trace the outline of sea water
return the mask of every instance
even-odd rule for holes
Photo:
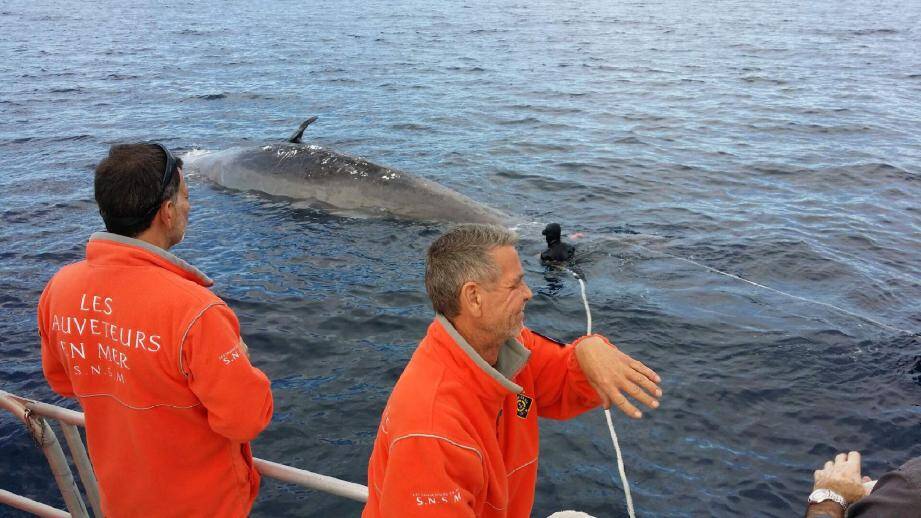
[[[639,516],[788,516],[800,514],[816,468],[838,451],[860,449],[872,477],[921,452],[921,345],[918,338],[870,323],[859,315],[908,332],[921,331],[921,145],[921,2],[678,0],[552,2],[539,0],[240,2],[7,1],[0,8],[0,388],[58,404],[42,378],[34,309],[44,284],[60,266],[81,259],[88,234],[103,229],[92,194],[92,169],[113,142],[156,140],[182,152],[280,141],[311,115],[319,116],[304,140],[432,179],[516,217],[527,281],[536,294],[527,309],[527,325],[562,340],[577,338],[585,328],[578,285],[567,274],[547,271],[538,262],[543,224],[559,221],[566,235],[580,231],[578,268],[586,275],[595,329],[662,374],[663,404],[638,422],[614,415]],[[256,456],[361,483],[387,395],[432,318],[422,284],[424,251],[445,225],[340,217],[285,199],[228,190],[191,177],[191,224],[176,253],[216,279],[215,291],[237,312],[255,364],[273,379],[275,420],[253,444]],[[601,411],[569,421],[544,423],[534,516],[575,508],[601,517],[626,515],[613,452]],[[46,463],[18,421],[0,416],[0,487],[63,508]],[[257,516],[346,516],[360,513],[360,504],[265,479],[253,514]],[[846,313],[759,288],[664,254],[680,257],[801,297],[842,308]]]

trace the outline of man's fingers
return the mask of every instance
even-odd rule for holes
[[[847,458],[847,454],[845,453],[838,453],[833,461],[837,464],[840,464],[846,462]]]
[[[846,466],[847,465],[850,476],[854,477],[856,479],[860,478],[861,466],[861,458],[859,452],[852,451],[847,454]]]
[[[834,462],[832,461],[827,461],[824,466],[824,469],[827,470],[831,470],[834,465]]]
[[[642,417],[642,415],[640,411],[625,398],[622,394],[618,393],[617,395],[612,398],[613,403],[626,415],[633,418],[638,419]]]
[[[653,397],[648,394],[639,386],[628,381],[625,388],[624,386],[624,391],[630,396],[650,408],[658,408],[658,403]]]
[[[605,345],[601,350],[602,354],[597,357],[601,364],[593,364],[596,358],[591,355],[587,356],[588,368],[586,373],[590,383],[598,394],[605,408],[616,406],[625,414],[633,418],[641,418],[642,414],[627,397],[631,398],[650,408],[657,408],[659,404],[658,399],[663,391],[656,385],[660,378],[656,373],[640,362],[631,358],[616,348]],[[595,352],[595,343],[586,341],[579,351]]]
[[[661,383],[661,379],[658,374],[651,369],[646,366],[641,362],[637,360],[631,360],[630,367],[637,371],[641,373],[647,378],[657,383]]]
[[[652,395],[657,399],[661,397],[662,393],[661,389],[652,381],[646,376],[634,371],[628,374],[628,378],[642,387],[647,392]]]

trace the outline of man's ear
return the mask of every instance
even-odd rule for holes
[[[174,203],[172,199],[169,199],[162,203],[156,217],[160,219],[163,224],[165,228],[171,228],[174,218]]]
[[[460,293],[460,304],[463,312],[477,318],[482,317],[482,302],[480,288],[478,284],[469,280],[461,286]]]

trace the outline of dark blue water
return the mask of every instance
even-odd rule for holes
[[[639,516],[788,516],[799,514],[815,468],[838,450],[860,449],[871,476],[921,453],[921,340],[906,333],[921,331],[921,3],[856,0],[562,2],[498,0],[444,3],[320,0],[316,2],[37,2],[14,0],[0,4],[0,388],[57,403],[42,379],[34,308],[43,285],[58,267],[81,258],[87,235],[102,228],[92,197],[92,169],[113,142],[156,139],[181,150],[212,149],[285,138],[308,115],[321,117],[304,139],[430,178],[519,217],[527,280],[536,293],[528,309],[528,325],[561,338],[576,338],[585,327],[576,283],[537,264],[542,224],[553,220],[587,236],[579,242],[596,328],[662,374],[665,399],[641,421],[616,420]],[[394,221],[339,218],[279,199],[222,189],[192,178],[192,220],[186,241],[174,250],[217,280],[215,291],[237,311],[255,363],[273,379],[276,419],[254,445],[257,456],[364,483],[366,463],[385,399],[431,317],[422,286],[423,251],[443,226]],[[535,516],[575,508],[600,516],[625,516],[613,452],[600,412],[568,422],[545,422]],[[5,415],[0,418],[0,487],[62,507],[47,466],[19,424]],[[360,507],[345,500],[266,481],[253,514],[260,516],[337,516],[358,514]],[[834,308],[764,290],[664,254],[685,258]]]

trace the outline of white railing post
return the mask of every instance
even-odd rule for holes
[[[42,449],[48,461],[57,484],[70,514],[75,518],[90,518],[63,451],[57,438],[50,426],[43,417],[27,409],[25,415],[28,430],[35,441]]]
[[[90,459],[89,459],[78,429],[75,425],[59,421],[73,459],[76,466],[94,514],[95,518],[104,518],[101,506],[97,482]]]

